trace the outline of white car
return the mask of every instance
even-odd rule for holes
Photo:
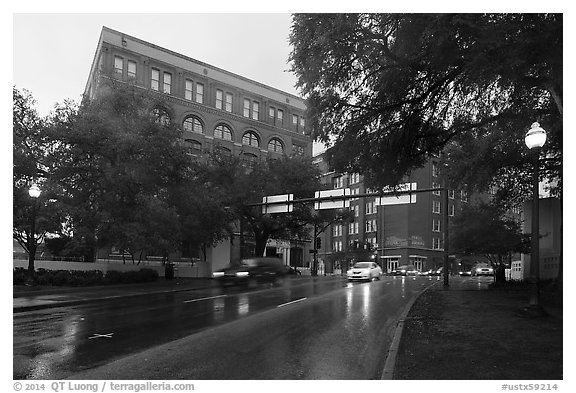
[[[370,281],[374,279],[380,279],[382,275],[382,271],[381,267],[377,264],[373,262],[357,262],[352,268],[347,271],[347,277],[349,281],[358,280],[366,280]]]

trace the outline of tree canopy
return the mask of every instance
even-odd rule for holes
[[[317,140],[330,144],[329,157],[334,169],[341,172],[361,172],[370,186],[396,185],[406,175],[450,146],[451,150],[444,157],[451,165],[453,183],[466,183],[470,186],[487,188],[495,178],[506,173],[517,184],[527,177],[514,175],[525,171],[530,158],[522,139],[533,121],[539,121],[548,133],[548,141],[544,148],[543,175],[552,181],[560,180],[562,133],[562,44],[562,14],[295,14],[289,42],[294,46],[290,58],[298,81],[297,85],[308,101],[309,123]],[[465,163],[458,162],[462,156],[468,157]]]

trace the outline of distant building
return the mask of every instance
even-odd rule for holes
[[[200,155],[217,149],[227,154],[238,155],[249,161],[256,162],[266,157],[279,157],[283,155],[312,155],[312,144],[305,118],[306,105],[304,99],[205,63],[103,26],[85,90],[85,96],[92,98],[98,94],[103,79],[112,79],[132,85],[142,90],[158,94],[167,105],[154,109],[160,121],[174,123],[182,128],[184,141],[188,144],[192,154]],[[220,250],[210,250],[203,276],[216,268],[216,258],[221,264],[230,261],[230,254],[238,251],[224,251]],[[286,258],[294,258],[288,255],[292,246],[284,244],[277,247],[271,244],[270,251],[281,250]],[[295,253],[303,255],[302,247],[296,247]]]
[[[373,258],[377,260],[385,272],[390,272],[400,265],[414,265],[418,271],[442,267],[444,259],[444,237],[445,231],[443,218],[445,213],[440,190],[413,194],[412,199],[415,203],[385,205],[377,206],[376,197],[358,198],[350,202],[350,208],[355,214],[354,222],[333,225],[321,234],[322,246],[319,255],[327,272],[346,268],[348,263],[338,260],[338,254],[357,246],[373,250]],[[314,157],[314,161],[321,169],[323,182],[335,189],[342,188],[351,188],[351,195],[369,193],[361,175],[338,173],[331,170],[326,160],[325,152]],[[431,159],[424,167],[417,170],[404,179],[404,183],[415,183],[417,189],[429,189],[442,187],[442,180],[439,175],[437,160]],[[462,190],[449,190],[448,199],[448,215],[450,219],[460,212],[463,205],[469,203],[469,196]],[[472,257],[460,257],[451,259],[451,270],[456,272],[461,268],[458,264],[471,267],[478,258]]]

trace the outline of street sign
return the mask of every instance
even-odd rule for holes
[[[284,195],[267,196],[263,197],[262,202],[262,214],[288,213],[293,211],[293,204],[288,202],[293,201],[293,194],[282,194]]]
[[[349,200],[343,199],[337,199],[332,201],[331,200],[319,201],[315,201],[315,210],[334,209],[340,209],[351,206]],[[320,191],[315,191],[315,199],[322,198],[339,197],[349,195],[351,195],[351,191],[348,187],[344,189],[339,189]]]
[[[376,198],[375,203],[377,205],[392,205],[403,204],[416,203],[416,194],[403,194],[405,195],[393,196],[388,196]],[[417,189],[417,183],[403,183],[405,184],[400,184],[397,188],[393,189],[388,188],[383,190],[386,192],[399,191],[409,191]]]

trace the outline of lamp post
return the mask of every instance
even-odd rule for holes
[[[546,133],[544,129],[540,127],[539,122],[534,122],[525,137],[525,142],[528,148],[534,151],[534,158],[532,188],[532,196],[533,200],[532,205],[531,247],[530,270],[529,283],[530,281],[530,297],[527,311],[531,314],[536,316],[544,314],[540,303],[539,294],[539,162],[540,150],[546,142]]]
[[[28,270],[29,278],[32,279],[35,270],[34,265],[35,255],[37,246],[36,241],[36,208],[37,200],[40,196],[41,192],[40,188],[34,183],[28,190],[29,195],[32,199],[32,204],[31,225],[30,234],[28,238],[28,247],[29,259]]]

